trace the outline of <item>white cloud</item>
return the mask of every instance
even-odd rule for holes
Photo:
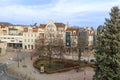
[[[114,6],[119,6],[120,8],[120,0],[116,0],[107,2],[101,1],[95,3],[95,2],[88,3],[84,3],[82,2],[81,4],[81,0],[58,0],[58,2],[51,3],[44,5],[33,5],[35,6],[26,5],[28,6],[24,5],[17,5],[13,4],[15,5],[0,6],[0,11],[1,9],[0,16],[2,18],[10,18],[11,20],[13,19],[17,21],[23,20],[24,21],[31,21],[35,19],[35,20],[40,21],[45,21],[51,19],[63,21],[71,21],[73,20],[77,22],[78,20],[81,21],[90,21],[89,17],[88,19],[88,15],[89,13],[93,13],[100,12],[102,15],[104,11],[105,12],[110,12],[110,9]],[[97,20],[96,19],[101,16],[97,16],[94,19],[94,17],[96,14],[93,16],[92,14],[93,18],[93,20]],[[55,1],[57,0],[52,0]]]

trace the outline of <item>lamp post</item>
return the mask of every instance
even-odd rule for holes
[[[19,51],[17,54],[18,64],[18,69],[19,67]]]
[[[86,72],[84,67],[84,80],[86,80]]]
[[[19,63],[20,57],[19,53],[21,52],[19,44],[17,44],[18,46],[17,45],[18,49],[17,57],[18,63],[18,69],[19,67]]]

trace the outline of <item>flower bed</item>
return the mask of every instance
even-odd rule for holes
[[[33,63],[33,66],[39,70],[40,70],[40,65],[43,64],[45,68],[45,72],[49,74],[53,73],[66,71],[79,68],[89,66],[93,64],[83,62],[83,61],[70,60],[66,59],[61,61],[58,59],[54,59],[56,58],[52,59],[52,63],[50,68],[49,66],[49,62],[48,59],[44,58],[42,58],[37,60]]]

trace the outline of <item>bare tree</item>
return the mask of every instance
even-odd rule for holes
[[[44,36],[44,34],[40,34],[38,38],[36,39],[35,43],[35,47],[34,54],[32,55],[37,56],[41,57],[39,56],[45,56],[46,54],[46,49],[45,40],[46,40]]]
[[[61,36],[63,34],[57,34],[56,43],[55,42],[56,46],[55,44],[55,50],[56,54],[55,55],[62,61],[64,57],[63,55],[64,53],[64,42]]]
[[[87,44],[87,36],[86,38],[87,33],[83,30],[81,31],[79,31],[78,36],[78,42],[77,46],[78,52],[78,60],[80,60],[81,56],[81,54],[84,50]]]
[[[53,34],[49,32],[50,33],[43,36],[43,34],[40,34],[37,40],[36,41],[36,47],[34,55],[37,56],[44,56],[48,57],[49,63],[51,67],[52,62],[52,58],[56,56],[58,58],[60,58],[60,60],[63,60],[64,56],[63,58],[64,49],[64,45],[63,38],[62,40],[60,34],[53,35]]]

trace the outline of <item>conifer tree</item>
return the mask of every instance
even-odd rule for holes
[[[105,19],[105,22],[103,26],[102,25],[100,29],[100,26],[98,30],[97,37],[98,43],[95,49],[95,51],[96,55],[95,53],[96,61],[95,66],[96,66],[95,70],[95,74],[93,78],[95,80],[120,80],[120,10],[119,8],[115,6],[115,7],[112,8],[110,14],[109,13],[110,17],[109,19]]]

